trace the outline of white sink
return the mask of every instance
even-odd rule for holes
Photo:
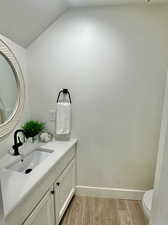
[[[5,168],[8,169],[22,173],[27,174],[28,174],[43,161],[54,151],[47,150],[37,149],[35,150],[29,154],[23,157],[18,161],[12,164]]]

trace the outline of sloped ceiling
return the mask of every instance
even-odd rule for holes
[[[62,0],[0,0],[0,33],[2,34],[24,47],[26,47],[44,31],[49,25],[55,21],[58,16],[64,12],[67,8],[67,4]]]
[[[24,47],[26,47],[34,40],[52,23],[64,12],[70,7],[94,6],[107,5],[121,4],[132,3],[143,3],[148,0],[0,0],[0,33],[2,34]],[[152,3],[159,2],[168,2],[168,0],[151,0]]]

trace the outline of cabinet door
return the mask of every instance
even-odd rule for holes
[[[54,198],[52,193],[51,195],[51,191],[49,191],[33,211],[31,215],[28,218],[23,225],[55,225],[54,207]]]
[[[59,177],[54,185],[55,191],[55,207],[56,213],[55,211],[56,218],[56,222],[58,225],[65,211],[73,196],[75,192],[75,159],[71,161],[71,162],[68,166]]]

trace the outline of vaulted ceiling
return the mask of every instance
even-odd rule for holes
[[[42,0],[4,0],[0,0],[0,33],[2,34],[24,47],[26,47],[35,39],[67,9],[71,7],[93,6],[108,5],[132,3],[143,3],[148,0]],[[168,0],[151,0],[152,3],[158,2],[156,3],[164,2],[168,3]]]
[[[20,45],[25,47],[29,45],[32,41],[38,37],[40,33],[44,31],[48,26],[56,20],[58,16],[66,10],[67,6],[63,0],[0,0],[0,33],[6,36]]]

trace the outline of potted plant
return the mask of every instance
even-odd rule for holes
[[[38,139],[38,135],[44,130],[45,126],[45,124],[43,122],[32,120],[28,121],[22,126],[23,131],[24,130],[25,131],[27,139],[28,138],[32,138],[32,142],[36,142],[34,141]]]

